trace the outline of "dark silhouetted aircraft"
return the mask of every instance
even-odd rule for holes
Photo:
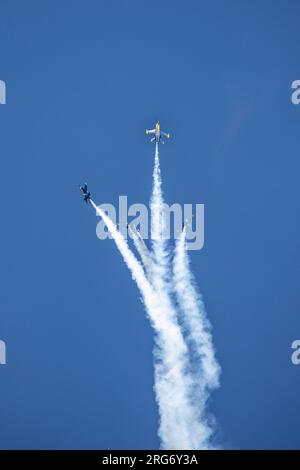
[[[91,193],[89,192],[87,187],[87,183],[83,184],[85,185],[80,186],[80,190],[83,196],[84,196],[83,198],[85,202],[86,203],[90,202]]]

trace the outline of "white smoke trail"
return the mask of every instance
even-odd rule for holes
[[[198,382],[202,392],[218,387],[219,383],[220,369],[215,357],[215,353],[212,340],[211,327],[207,317],[203,301],[197,290],[194,279],[190,269],[189,261],[186,249],[186,229],[185,226],[178,241],[177,241],[173,263],[173,278],[176,294],[180,308],[183,314],[183,321],[188,333],[188,339],[192,347],[193,353],[199,366]]]
[[[118,231],[116,226],[104,211],[99,207],[91,200],[90,201],[91,203],[100,217],[101,217],[109,230],[124,260],[131,272],[133,277],[142,293],[147,293],[151,287],[146,279],[144,269],[129,248],[127,243],[124,237],[120,231]]]
[[[155,262],[155,279],[156,287],[164,292],[168,292],[169,256],[167,247],[167,243],[164,237],[164,229],[165,227],[163,209],[163,196],[161,187],[162,185],[160,167],[158,147],[158,143],[156,143],[155,150],[155,157],[153,175],[153,189],[150,203],[151,215],[151,235],[153,251],[153,255]]]
[[[171,449],[196,449],[200,439],[204,438],[206,431],[202,424],[194,421],[194,411],[191,405],[186,389],[191,386],[184,374],[184,370],[186,366],[186,356],[187,350],[180,329],[170,316],[169,307],[167,296],[155,291],[147,279],[141,265],[129,248],[125,239],[105,212],[91,201],[91,203],[108,228],[122,256],[139,288],[152,324],[157,334],[156,340],[157,348],[155,352],[155,391],[160,413],[160,431],[163,447]]]
[[[153,261],[151,252],[149,250],[140,234],[136,228],[136,227],[129,224],[128,227],[128,231],[134,243],[135,247],[141,258],[141,260],[144,266],[147,275],[148,281],[152,281],[151,280],[153,265]]]
[[[159,403],[161,419],[159,432],[162,442],[162,448],[180,449],[185,448],[194,449],[204,449],[209,448],[209,439],[211,434],[211,430],[203,418],[203,411],[199,405],[195,403],[192,397],[195,388],[193,378],[190,373],[190,368],[188,350],[178,323],[177,312],[171,297],[172,278],[170,270],[170,260],[168,243],[165,239],[164,212],[163,214],[164,201],[161,187],[162,185],[159,158],[158,145],[156,142],[154,167],[153,176],[153,190],[151,200],[151,233],[154,263],[152,271],[152,281],[154,288],[158,295],[170,322],[176,329],[180,330],[180,334],[182,339],[182,357],[180,374],[178,376],[177,388],[181,393],[181,399],[177,402],[179,407],[177,419],[177,427],[173,416],[164,417],[164,403]],[[175,425],[177,429],[176,440],[179,446],[170,440],[169,429]],[[184,448],[182,436],[183,429],[187,439],[187,444]],[[171,385],[166,382],[165,385],[167,389]],[[185,404],[184,408],[182,405],[183,401]],[[181,426],[178,425],[180,420]]]

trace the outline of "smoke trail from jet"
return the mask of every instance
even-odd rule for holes
[[[220,367],[216,361],[211,332],[211,326],[207,318],[203,300],[197,290],[193,274],[191,273],[189,261],[186,249],[186,229],[185,226],[178,241],[177,241],[173,263],[173,278],[175,290],[179,306],[182,313],[183,325],[187,332],[187,338],[191,346],[193,355],[197,365],[197,369],[199,392],[202,396],[202,404],[205,404],[206,394],[209,389],[213,389],[219,386]]]
[[[166,403],[159,402],[160,421],[159,432],[163,448],[177,449],[181,439],[180,435],[182,431],[186,434],[187,444],[187,448],[192,448],[189,436],[191,429],[188,425],[190,420],[186,417],[191,417],[193,413],[189,405],[188,394],[188,390],[189,384],[186,377],[186,370],[188,369],[187,356],[187,348],[181,333],[171,299],[169,293],[169,285],[168,281],[169,265],[168,261],[169,257],[166,241],[164,237],[163,202],[162,186],[158,147],[157,141],[155,147],[155,156],[153,174],[153,186],[150,204],[151,214],[151,232],[153,259],[152,280],[153,287],[159,296],[161,302],[164,306],[165,314],[171,323],[180,332],[181,340],[181,360],[178,366],[180,369],[177,378],[177,387],[180,391],[181,399],[178,403],[175,422],[174,421],[175,415],[166,415],[165,410]],[[170,439],[170,429],[176,427],[176,420],[180,426],[175,441]],[[166,395],[170,394],[170,388],[171,384],[165,379],[164,384]],[[182,401],[188,404],[189,410],[181,406]],[[156,381],[156,391],[160,381]]]
[[[180,364],[180,373],[178,377],[177,389],[180,389],[181,395],[181,402],[178,402],[179,407],[177,421],[180,420],[181,424],[179,427],[172,416],[167,416],[164,412],[164,403],[159,403],[160,414],[161,418],[159,432],[162,442],[162,448],[177,449],[183,448],[182,439],[182,433],[184,429],[187,436],[188,444],[185,448],[194,449],[205,448],[209,448],[209,438],[211,434],[211,430],[206,424],[202,416],[203,411],[199,405],[192,397],[194,393],[194,378],[190,372],[190,365],[188,349],[178,322],[177,313],[172,297],[173,284],[172,275],[170,267],[170,260],[169,245],[164,236],[164,204],[158,147],[156,142],[153,176],[153,188],[150,206],[151,208],[151,232],[153,256],[152,282],[155,289],[159,296],[160,300],[164,305],[166,314],[175,328],[180,330],[182,341],[182,359]],[[177,430],[176,442],[170,440],[170,435],[169,430],[175,425]],[[165,386],[169,388],[171,384],[165,382]],[[186,403],[183,408],[182,403]]]
[[[153,189],[150,203],[151,215],[151,237],[152,241],[153,255],[155,262],[155,279],[156,287],[163,290],[165,292],[168,288],[169,255],[167,246],[167,242],[164,238],[164,226],[163,201],[162,186],[160,166],[159,158],[158,143],[156,143],[155,150],[155,157],[153,175]]]
[[[129,224],[128,227],[128,231],[133,241],[134,245],[136,249],[139,254],[147,275],[148,280],[150,281],[151,279],[152,272],[151,272],[153,265],[153,261],[151,253],[149,250],[140,234],[136,228],[136,227]]]
[[[117,230],[116,226],[105,212],[99,207],[90,199],[91,204],[95,209],[98,214],[103,220],[110,232],[124,260],[132,274],[133,279],[135,280],[141,292],[147,294],[151,287],[145,276],[145,273],[143,268],[132,252],[129,248],[127,243],[121,232]]]
[[[106,213],[91,200],[92,205],[107,226],[121,254],[141,292],[148,315],[156,332],[155,367],[155,392],[160,411],[162,444],[164,448],[175,449],[192,449],[197,448],[198,436],[203,433],[202,425],[193,421],[194,413],[184,386],[188,384],[183,372],[186,365],[186,356],[187,350],[180,329],[170,316],[167,298],[163,293],[155,291],[147,279],[143,268],[129,248],[127,242]]]

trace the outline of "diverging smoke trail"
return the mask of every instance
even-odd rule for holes
[[[120,231],[118,231],[116,226],[104,211],[99,207],[90,199],[91,204],[95,209],[98,214],[103,220],[110,232],[124,260],[132,274],[133,279],[135,280],[141,292],[144,296],[150,295],[151,287],[149,283],[146,278],[143,267],[136,258],[130,249],[125,239]]]
[[[215,353],[212,340],[211,330],[211,326],[208,320],[203,302],[200,294],[198,293],[193,275],[190,269],[189,261],[186,249],[186,229],[184,228],[179,239],[177,241],[173,263],[173,278],[174,286],[179,306],[182,314],[183,326],[187,333],[187,338],[197,365],[197,379],[196,381],[202,404],[204,407],[207,396],[207,392],[211,389],[218,387],[219,383],[220,369],[215,357]]]
[[[148,280],[150,281],[152,276],[153,261],[151,252],[150,252],[143,239],[138,231],[135,226],[131,226],[129,223],[128,227],[128,231],[132,239],[136,249],[140,256],[142,262],[145,269]]]
[[[156,334],[155,365],[155,392],[160,411],[162,444],[165,448],[176,449],[191,449],[196,448],[196,438],[204,433],[201,425],[193,426],[193,417],[194,413],[183,385],[188,383],[183,377],[183,370],[185,366],[187,349],[179,328],[170,316],[169,307],[165,297],[156,292],[147,279],[143,268],[129,248],[125,239],[105,212],[91,201],[92,205],[103,220],[110,232],[142,295],[145,306]]]

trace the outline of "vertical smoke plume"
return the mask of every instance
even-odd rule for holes
[[[164,238],[163,199],[158,147],[158,143],[155,144],[155,155],[153,175],[153,189],[150,203],[151,213],[151,231],[153,264],[152,269],[152,281],[153,287],[159,298],[164,310],[164,315],[176,330],[180,338],[180,349],[176,350],[179,357],[177,361],[176,394],[171,389],[175,384],[170,382],[170,377],[164,373],[163,367],[158,363],[156,369],[155,389],[157,396],[162,390],[165,397],[166,395],[166,400],[162,401],[158,400],[160,418],[159,433],[163,448],[170,449],[174,449],[182,447],[181,439],[182,441],[181,431],[185,436],[185,448],[192,448],[191,439],[190,435],[192,426],[189,426],[193,415],[188,398],[188,389],[190,384],[186,376],[186,370],[188,369],[187,356],[187,348],[177,322],[176,315],[169,293],[169,255],[166,242]],[[170,414],[167,404],[170,398],[176,406]],[[173,396],[169,396],[172,392]]]
[[[151,237],[152,241],[153,255],[155,262],[155,281],[156,287],[164,292],[168,291],[169,265],[169,255],[166,241],[164,238],[164,228],[165,228],[163,212],[163,200],[161,175],[158,148],[158,143],[156,143],[155,150],[155,157],[153,175],[153,189],[150,203],[151,215]]]
[[[173,283],[172,275],[170,267],[170,256],[168,243],[165,239],[164,213],[163,209],[164,205],[158,147],[158,143],[156,143],[154,168],[153,173],[153,190],[151,200],[151,232],[153,256],[152,282],[155,289],[159,296],[160,300],[165,306],[165,311],[170,321],[175,328],[179,329],[182,340],[182,360],[180,364],[181,368],[177,384],[181,391],[182,399],[187,404],[184,409],[182,406],[177,412],[181,423],[181,428],[186,430],[186,434],[188,437],[188,449],[209,448],[209,438],[211,434],[211,429],[207,426],[203,417],[203,407],[192,398],[194,394],[195,387],[194,378],[190,373],[191,367],[188,351],[183,335],[178,322],[177,313],[172,297]],[[159,432],[162,442],[162,447],[167,448],[175,448],[169,437],[169,428],[177,424],[168,416],[166,416],[164,408],[159,402],[160,415],[161,419]],[[168,387],[171,385],[166,382],[164,386]]]

